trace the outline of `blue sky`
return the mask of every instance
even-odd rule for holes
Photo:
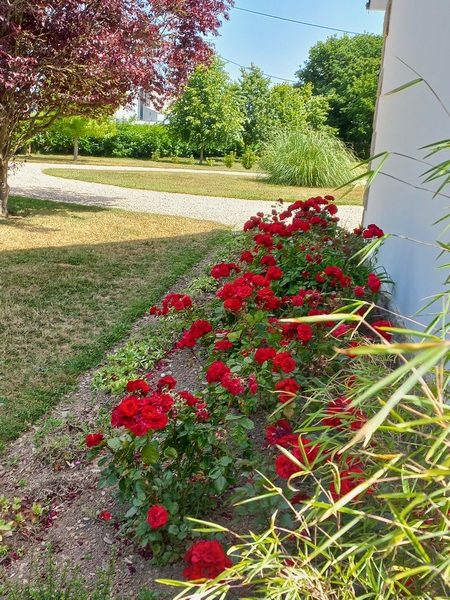
[[[328,38],[334,32],[277,20],[232,9],[229,21],[224,23],[220,31],[220,36],[214,40],[217,52],[225,58],[246,66],[254,63],[263,69],[265,73],[287,79],[295,79],[295,72],[307,57],[310,47],[318,41]],[[365,0],[235,0],[236,6],[293,19],[311,22],[341,29],[359,32],[382,33],[383,13],[365,10]],[[228,63],[226,67],[231,76],[237,79],[240,68]]]

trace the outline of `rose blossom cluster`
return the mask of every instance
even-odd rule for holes
[[[178,349],[189,348],[194,348],[199,339],[211,332],[213,330],[212,326],[210,322],[206,320],[197,320],[192,323],[190,328],[184,333],[179,341],[178,340],[177,347]]]
[[[189,295],[183,294],[170,293],[166,295],[164,299],[162,300],[161,307],[155,305],[150,308],[149,311],[151,315],[162,316],[166,316],[169,312],[171,308],[178,312],[188,309],[192,308],[193,304],[191,297]]]
[[[189,580],[193,580],[214,579],[226,569],[232,566],[232,562],[226,555],[220,543],[215,540],[201,540],[194,543],[185,554],[184,559],[188,565],[183,572],[184,577]]]
[[[172,376],[167,375],[160,378],[154,390],[146,380],[142,379],[132,380],[127,383],[126,390],[128,394],[113,410],[111,416],[111,425],[116,428],[124,427],[138,437],[142,437],[152,430],[162,430],[168,426],[175,400],[180,399],[188,406],[194,409],[194,414],[197,421],[202,422],[208,421],[210,416],[207,406],[201,399],[186,391],[173,392],[177,382]],[[88,448],[99,446],[104,440],[103,433],[93,433],[86,436],[85,441]]]

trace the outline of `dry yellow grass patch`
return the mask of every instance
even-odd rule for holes
[[[183,235],[184,233],[199,234],[219,229],[220,225],[210,222],[169,216],[127,212],[119,209],[107,209],[37,200],[32,208],[22,201],[17,200],[12,205],[13,215],[6,220],[0,219],[1,234],[0,239],[0,250],[21,250],[37,248],[107,243],[170,237]]]

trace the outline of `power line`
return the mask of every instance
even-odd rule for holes
[[[279,16],[243,8],[235,6],[233,8],[240,11],[258,15],[267,17],[279,20],[303,25],[316,28],[354,35],[361,35],[361,33],[352,31],[335,28],[314,23],[306,22],[302,21]]]
[[[221,59],[228,63],[230,63],[243,69],[248,70],[250,69],[250,67],[242,65],[236,62],[226,58],[224,56],[218,55]],[[297,81],[267,74],[268,73],[263,73],[263,75],[272,79],[276,79],[282,81],[292,83],[297,83]]]

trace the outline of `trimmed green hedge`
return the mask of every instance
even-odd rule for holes
[[[182,156],[189,156],[194,153],[194,149],[174,138],[168,126],[163,124],[117,123],[114,132],[105,136],[90,136],[80,138],[79,143],[80,154],[87,156],[121,157],[140,158],[151,158],[155,153],[162,157],[175,155]],[[46,132],[37,136],[32,143],[33,150],[46,154],[71,154],[73,150],[73,143],[70,137],[64,134],[56,126]]]

